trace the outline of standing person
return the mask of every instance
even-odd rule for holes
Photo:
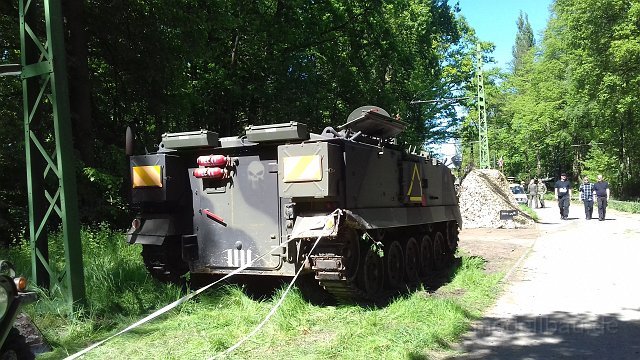
[[[567,178],[566,173],[561,173],[561,179],[555,183],[555,198],[557,199],[561,217],[562,220],[567,220],[568,218],[571,194],[571,185]]]
[[[545,194],[547,190],[546,186],[542,180],[538,180],[538,186],[537,190],[538,198],[540,203],[540,207],[543,208],[545,207],[544,202],[544,194]]]
[[[600,173],[597,177],[598,181],[593,185],[593,194],[597,199],[598,213],[599,217],[599,221],[604,221],[606,214],[606,210],[608,199],[609,201],[610,193],[608,182],[603,181],[603,177]]]
[[[590,183],[588,176],[584,176],[583,182],[580,186],[579,190],[580,194],[580,198],[583,202],[585,211],[585,218],[589,221],[592,217],[593,209],[593,184]]]
[[[533,208],[533,204],[535,203],[535,208],[538,208],[537,186],[537,180],[531,179],[528,187],[529,205],[530,208]]]

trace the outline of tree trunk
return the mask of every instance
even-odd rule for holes
[[[90,99],[91,90],[88,66],[88,50],[86,29],[84,21],[85,2],[81,0],[64,0],[63,5],[63,10],[67,23],[66,42],[70,107],[75,147],[80,153],[81,160],[87,165],[92,166],[94,162],[94,153],[93,146],[95,138]]]
[[[620,171],[619,174],[619,186],[618,188],[620,192],[624,192],[627,176],[627,172],[625,160],[625,126],[626,116],[628,112],[625,110],[625,116],[619,116],[620,122],[620,133],[619,156]],[[624,194],[618,194],[620,195],[624,196]]]

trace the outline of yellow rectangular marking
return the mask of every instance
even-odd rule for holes
[[[132,180],[133,188],[146,187],[162,187],[161,165],[155,165],[153,166],[135,166],[131,169],[133,169]]]
[[[284,157],[284,169],[283,182],[296,182],[317,181],[322,180],[322,164],[320,155],[311,155],[307,156],[302,156]]]

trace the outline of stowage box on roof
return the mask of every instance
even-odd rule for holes
[[[191,148],[204,147],[215,147],[219,145],[218,133],[205,130],[175,133],[166,133],[162,135],[162,140],[161,147],[171,149]]]
[[[309,135],[307,125],[303,123],[293,122],[285,123],[266,125],[261,125],[257,126],[251,125],[246,128],[246,132],[247,140],[253,142],[284,141],[288,141],[295,140],[300,141],[309,139]]]

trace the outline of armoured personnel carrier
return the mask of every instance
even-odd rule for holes
[[[344,300],[374,300],[393,292],[417,284],[432,271],[442,269],[451,263],[457,246],[461,218],[450,170],[438,161],[405,151],[394,139],[407,126],[378,107],[368,106],[356,109],[338,129],[328,127],[319,134],[310,133],[305,124],[295,122],[247,127],[241,136],[219,138],[215,132],[201,131],[164,134],[156,152],[144,155],[131,156],[132,202],[138,211],[127,236],[128,243],[142,244],[142,256],[148,269],[156,278],[167,281],[177,280],[186,272],[224,275],[242,268],[241,275],[292,277],[300,269],[335,297]]]

